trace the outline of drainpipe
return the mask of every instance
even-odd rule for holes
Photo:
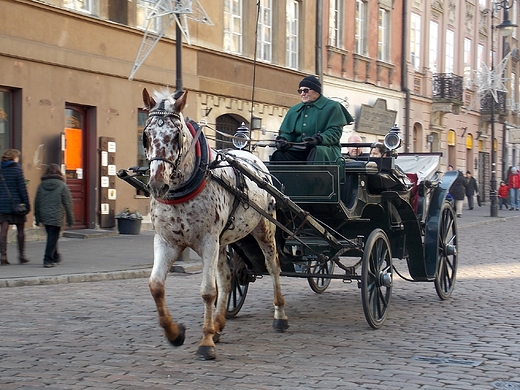
[[[410,152],[409,139],[409,135],[410,131],[409,127],[410,117],[410,91],[408,87],[407,70],[407,56],[408,30],[407,6],[408,0],[403,0],[402,22],[403,34],[402,32],[401,67],[401,82],[402,90],[405,94],[405,109],[404,128],[405,148],[405,152]]]
[[[319,78],[321,83],[323,83],[323,50],[322,46],[323,42],[323,0],[317,0],[316,21],[316,42],[315,49],[316,47],[315,58],[315,70],[316,74]]]

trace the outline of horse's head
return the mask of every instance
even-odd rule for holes
[[[144,105],[149,114],[143,133],[143,144],[146,156],[149,162],[150,168],[149,186],[151,194],[156,198],[164,198],[172,186],[182,183],[184,175],[181,165],[184,158],[184,154],[189,146],[186,139],[190,134],[183,117],[182,111],[186,104],[187,96],[187,90],[178,99],[174,99],[173,95],[155,92],[153,98],[145,88],[143,94]]]

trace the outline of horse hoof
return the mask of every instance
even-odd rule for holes
[[[288,321],[287,319],[275,319],[273,322],[273,327],[275,331],[280,332],[285,332],[285,330],[289,328]]]
[[[169,341],[172,345],[176,347],[181,346],[184,344],[185,338],[185,333],[186,327],[182,324],[180,324],[178,325],[179,333],[176,339],[172,340],[169,340]]]
[[[216,359],[216,351],[215,347],[209,346],[199,346],[198,350],[197,351],[197,357],[201,360],[212,360]]]
[[[220,339],[220,335],[222,334],[219,333],[214,333],[213,337],[213,341],[214,343],[218,343]]]

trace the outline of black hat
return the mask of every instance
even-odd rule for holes
[[[321,94],[321,83],[317,77],[315,76],[309,75],[311,76],[307,76],[299,83],[299,87],[307,87]]]

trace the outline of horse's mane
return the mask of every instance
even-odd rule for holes
[[[164,88],[160,90],[155,90],[152,92],[152,96],[156,103],[156,106],[162,102],[163,100],[169,103],[166,107],[167,109],[175,103],[175,99],[173,98],[173,94],[170,92],[168,88]]]

